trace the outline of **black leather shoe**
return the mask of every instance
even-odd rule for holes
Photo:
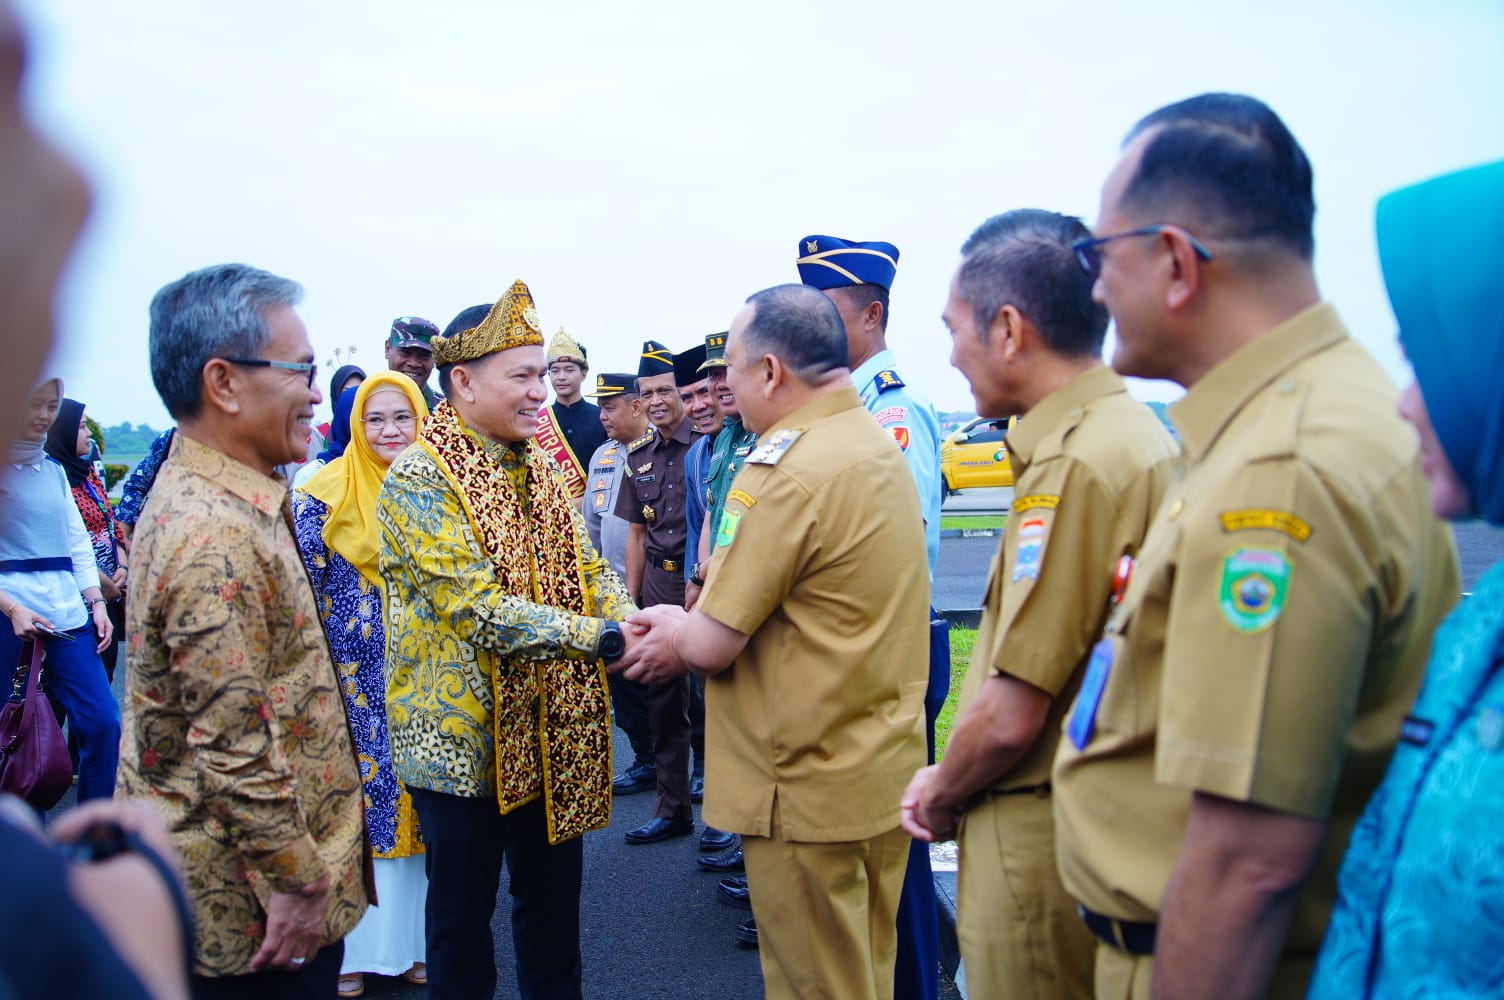
[[[656,788],[656,765],[653,761],[643,764],[635,764],[613,779],[612,784],[613,795],[628,795]]]
[[[750,891],[747,879],[742,877],[728,877],[718,882],[718,894],[721,901],[734,907],[751,910]]]
[[[625,843],[633,845],[654,843],[673,838],[691,835],[695,830],[693,818],[673,819],[666,819],[655,817],[642,826],[625,834]]]
[[[720,854],[697,858],[697,863],[702,869],[717,873],[739,873],[745,870],[742,850],[739,844],[731,850]]]
[[[716,852],[723,851],[738,843],[737,835],[729,832],[706,826],[699,837],[699,849],[703,852]]]
[[[735,932],[735,936],[738,943],[745,946],[758,947],[758,932],[755,917],[737,925]]]
[[[703,776],[692,776],[689,787],[691,803],[699,803],[703,802],[704,792],[704,780]]]

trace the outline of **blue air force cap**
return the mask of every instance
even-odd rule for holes
[[[650,377],[674,373],[674,353],[660,342],[649,340],[644,343],[636,377]]]
[[[802,283],[820,290],[872,283],[889,290],[895,277],[899,251],[894,245],[883,241],[859,242],[822,235],[811,235],[800,240],[796,263]]]

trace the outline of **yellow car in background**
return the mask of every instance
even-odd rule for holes
[[[989,418],[977,417],[953,433],[942,442],[940,450],[944,498],[964,489],[1012,486],[1014,481],[1003,436],[1018,418]]]

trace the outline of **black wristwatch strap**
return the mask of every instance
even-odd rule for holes
[[[102,862],[126,853],[135,853],[150,864],[166,886],[179,922],[185,954],[186,966],[191,979],[193,966],[194,944],[193,920],[189,902],[179,877],[160,854],[133,831],[126,830],[113,820],[103,820],[91,824],[83,830],[77,840],[59,846],[66,860],[83,863]]]
[[[597,642],[597,656],[608,665],[621,658],[625,651],[625,638],[619,623],[612,621],[607,621],[603,627]]]

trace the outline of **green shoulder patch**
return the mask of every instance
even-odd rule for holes
[[[1270,627],[1278,618],[1285,607],[1292,568],[1289,558],[1277,549],[1241,548],[1228,553],[1223,560],[1218,595],[1219,606],[1224,619],[1238,632],[1252,634]]]
[[[727,508],[723,511],[718,525],[715,543],[716,547],[726,547],[732,543],[741,517],[742,511]]]

